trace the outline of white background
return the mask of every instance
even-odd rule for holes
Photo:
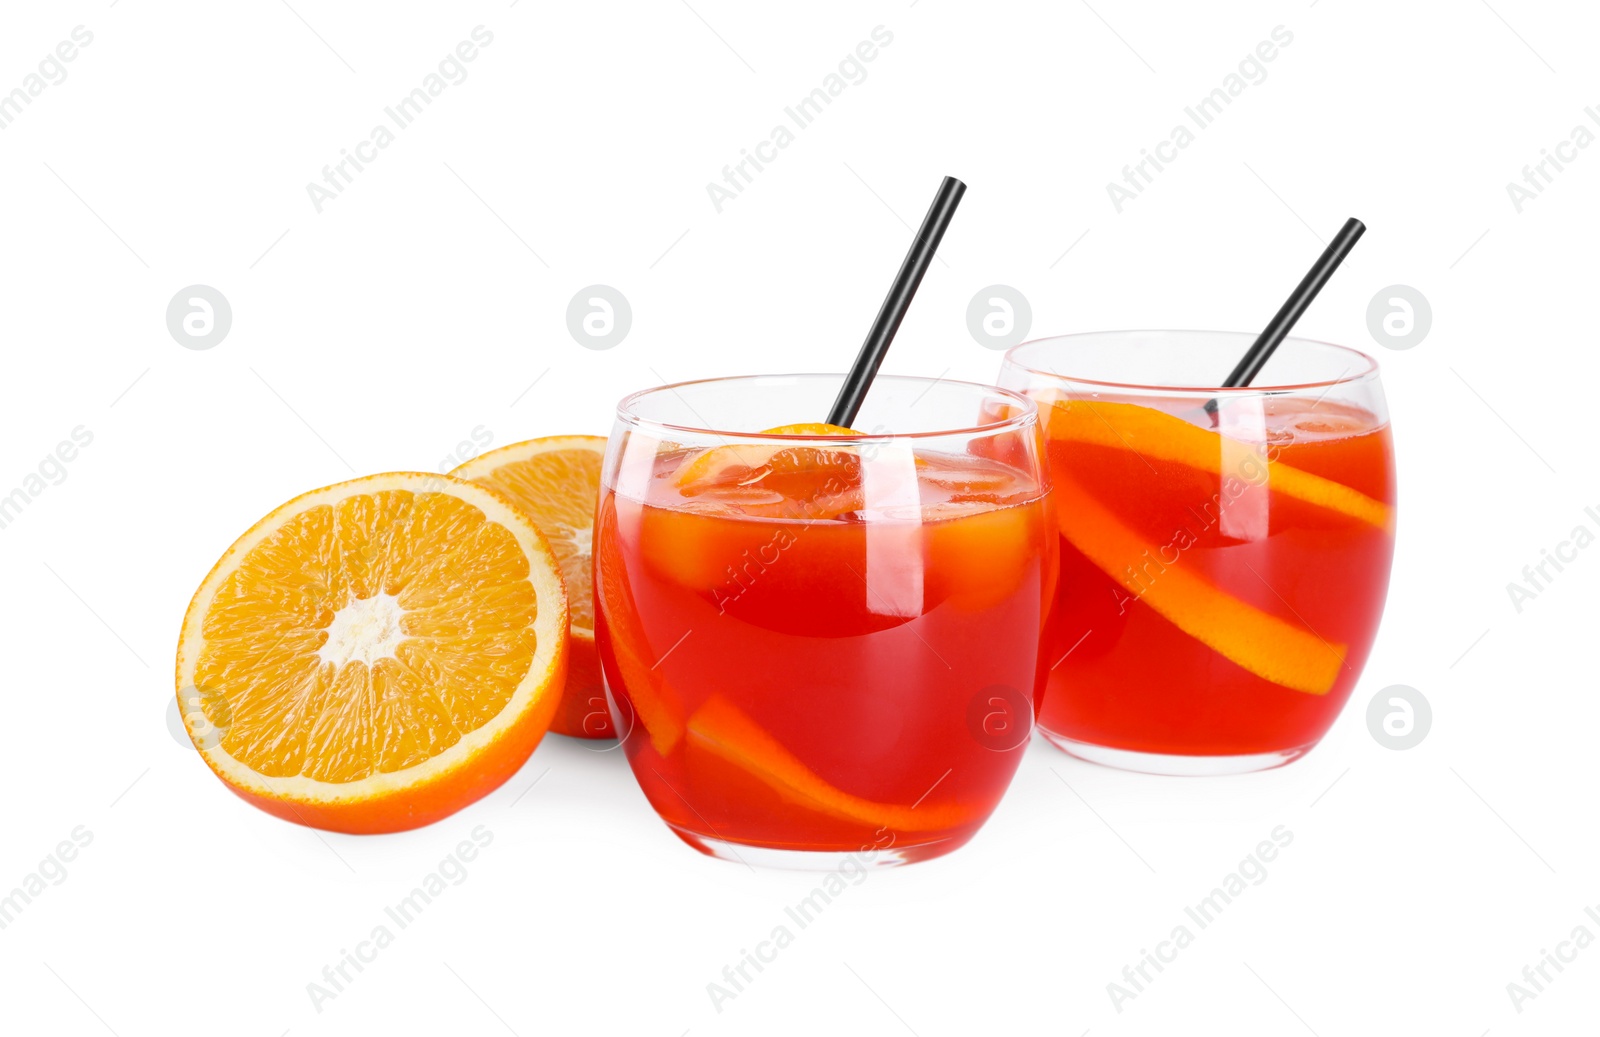
[[[1038,3],[560,3],[124,3],[8,4],[0,20],[0,91],[9,91],[80,24],[94,40],[0,135],[0,326],[4,347],[0,493],[11,491],[79,424],[94,440],[0,537],[6,656],[0,892],[21,881],[80,824],[93,840],[0,936],[0,1031],[95,1034],[602,1033],[666,1035],[860,1033],[1574,1034],[1600,1011],[1600,945],[1587,949],[1518,1013],[1506,988],[1600,904],[1594,790],[1596,549],[1517,612],[1505,587],[1600,507],[1593,461],[1595,220],[1600,148],[1581,153],[1519,214],[1505,190],[1600,103],[1593,11],[1555,2]],[[990,381],[1000,360],[967,334],[965,307],[982,286],[1008,283],[1032,301],[1034,335],[1120,327],[1258,328],[1348,214],[1371,229],[1299,331],[1372,351],[1383,365],[1400,459],[1401,523],[1393,586],[1379,643],[1349,706],[1321,748],[1287,769],[1237,779],[1171,780],[1097,769],[1036,743],[990,824],[961,852],[852,886],[719,1013],[706,986],[769,934],[817,877],[748,869],[695,855],[655,819],[620,756],[553,736],[502,790],[431,829],[372,839],[323,834],[275,820],[234,798],[166,728],[173,646],[191,591],[234,536],[287,497],[361,472],[441,468],[479,425],[500,445],[539,434],[607,432],[616,398],[662,379],[847,365],[942,174],[971,187],[885,369]],[[1106,989],[1279,824],[1295,836],[1267,873],[1119,1013]],[[306,989],[478,825],[494,840],[454,885],[319,1014]],[[319,215],[305,191],[480,23],[494,43]],[[1105,191],[1280,24],[1293,44],[1120,215]],[[720,214],[705,191],[880,24],[894,42]],[[1390,284],[1413,285],[1432,303],[1432,332],[1408,352],[1380,348],[1366,329],[1368,300]],[[168,300],[194,283],[216,286],[233,305],[231,333],[208,351],[180,348],[164,324]],[[565,327],[568,299],[594,282],[625,292],[635,321],[616,349],[580,349]],[[1433,705],[1433,729],[1416,749],[1391,751],[1367,732],[1366,703],[1393,683],[1417,687]]]

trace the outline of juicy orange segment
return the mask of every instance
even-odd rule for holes
[[[1129,572],[1143,559],[1158,553],[1156,547],[1125,526],[1113,513],[1065,478],[1057,483],[1059,525],[1066,539],[1100,569],[1180,629],[1243,668],[1267,680],[1298,691],[1319,695],[1328,692],[1343,666],[1346,650],[1344,645],[1330,645],[1317,635],[1229,595],[1180,564],[1166,566],[1145,584]]]
[[[398,473],[353,480],[303,495],[274,510],[231,546],[198,589],[185,617],[176,662],[176,681],[186,726],[208,764],[231,789],[275,816],[345,832],[391,832],[437,821],[495,788],[524,762],[548,727],[566,670],[568,609],[555,557],[537,529],[502,496],[447,476]]]
[[[607,439],[594,436],[553,436],[517,443],[480,455],[449,473],[502,493],[535,523],[549,541],[566,586],[570,613],[570,660],[566,684],[551,730],[567,736],[610,739],[617,736],[606,706],[595,647],[592,548],[594,517]]]
[[[843,791],[823,780],[739,709],[719,696],[710,697],[689,720],[688,733],[694,741],[767,783],[787,799],[823,813],[869,825],[900,831],[939,830],[971,822],[975,812],[952,804],[924,804],[915,808],[869,801]]]
[[[1225,456],[1232,460],[1239,445],[1251,449],[1255,445],[1232,439],[1153,408],[1133,404],[1066,397],[1058,392],[1035,398],[1049,409],[1045,416],[1048,437],[1135,452],[1144,457],[1182,464],[1202,471],[1215,472]],[[1260,467],[1266,472],[1270,490],[1387,529],[1392,517],[1389,506],[1345,485],[1277,461],[1266,464],[1263,458]]]

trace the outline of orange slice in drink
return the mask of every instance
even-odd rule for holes
[[[595,646],[592,549],[594,516],[606,443],[604,436],[556,436],[527,441],[500,448],[468,461],[449,474],[495,490],[507,497],[542,530],[554,551],[567,591],[570,614],[570,659],[566,686],[550,730],[564,735],[587,738],[611,738],[617,735],[606,705]]]
[[[608,503],[601,512],[596,540],[600,578],[598,596],[609,633],[607,641],[623,689],[635,715],[635,724],[644,728],[652,747],[663,758],[676,748],[683,735],[682,712],[677,695],[672,691],[658,665],[659,659],[645,661],[641,654],[650,649],[640,627],[624,564],[614,503]],[[621,733],[624,739],[633,736],[632,730]]]
[[[825,423],[792,423],[763,430],[762,435],[815,437],[844,435],[859,436],[864,434],[848,427]]]
[[[829,518],[861,507],[861,457],[853,448],[823,449],[810,445],[787,446],[771,442],[733,442],[701,452],[679,470],[674,482],[685,497],[702,497],[736,507],[743,513],[768,517]],[[763,431],[760,435],[806,437],[860,436],[860,431],[825,423],[783,425]]]
[[[817,451],[766,443],[731,442],[722,446],[705,450],[680,469],[675,480],[679,488],[690,489],[708,488],[713,485],[745,481],[748,474],[758,472],[778,459],[780,465],[792,469],[800,467],[801,462]],[[863,434],[852,429],[826,423],[798,423],[779,426],[762,431],[759,435],[809,437],[820,437],[845,435],[858,436]]]
[[[186,726],[207,764],[233,791],[272,815],[316,827],[352,833],[392,832],[436,822],[494,789],[518,769],[540,741],[555,711],[567,664],[567,604],[557,560],[540,531],[502,495],[442,474],[394,473],[353,480],[304,494],[274,510],[233,543],[202,582],[185,615],[176,661],[176,683]]]
[[[1248,457],[1239,453],[1237,446],[1254,447],[1249,443],[1229,438],[1153,408],[1134,404],[1074,398],[1054,392],[1035,397],[1044,410],[1047,436],[1053,440],[1064,440],[1130,451],[1147,458],[1183,464],[1203,472],[1217,472],[1225,457],[1240,461],[1234,468],[1242,470]],[[1345,485],[1283,463],[1255,456],[1271,490],[1388,530],[1393,516],[1389,506]]]
[[[1056,486],[1059,523],[1064,537],[1097,567],[1123,585],[1126,591],[1190,635],[1241,667],[1269,681],[1297,691],[1320,695],[1329,691],[1344,665],[1346,647],[1327,643],[1315,633],[1263,611],[1228,594],[1182,564],[1162,565],[1154,575],[1141,580],[1129,572],[1140,572],[1140,563],[1159,556],[1158,548],[1127,527],[1114,514],[1069,479],[1059,479]]]
[[[868,825],[904,832],[946,829],[972,822],[974,812],[954,804],[923,804],[915,807],[874,802],[842,791],[814,773],[741,710],[719,696],[711,696],[691,717],[687,726],[689,736],[698,744],[767,783],[786,799],[822,813]]]

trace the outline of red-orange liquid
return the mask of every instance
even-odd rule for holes
[[[714,840],[787,849],[847,852],[892,847],[908,859],[943,852],[967,840],[993,810],[1018,765],[1040,691],[1039,638],[1056,568],[1054,522],[1040,489],[1015,469],[976,457],[922,459],[907,504],[875,511],[866,507],[858,469],[802,458],[796,471],[770,473],[755,485],[782,490],[782,501],[741,489],[686,497],[673,478],[695,455],[660,455],[643,500],[604,490],[596,526],[597,646],[628,737],[623,745],[649,802],[686,841]]]
[[[1047,637],[1049,677],[1039,725],[1050,734],[1089,744],[1145,753],[1212,756],[1286,752],[1311,746],[1326,733],[1349,695],[1370,649],[1384,604],[1390,569],[1395,492],[1390,428],[1354,408],[1287,399],[1269,402],[1262,424],[1273,433],[1226,431],[1252,445],[1234,448],[1217,438],[1209,465],[1164,458],[1159,435],[1121,429],[1093,444],[1064,434],[1062,421],[1043,417],[1062,531],[1062,577]],[[1280,489],[1284,466],[1325,479],[1361,494],[1384,520],[1358,518]],[[1282,639],[1239,632],[1223,617],[1237,602],[1282,633]],[[1121,544],[1108,551],[1091,525],[1108,514],[1150,553]],[[1194,401],[1165,401],[1161,409],[1201,427],[1208,426]],[[1310,689],[1285,687],[1283,674],[1303,674]],[[1203,636],[1227,645],[1221,652]]]

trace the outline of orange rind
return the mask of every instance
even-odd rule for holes
[[[1344,667],[1346,646],[1330,644],[1313,632],[1286,621],[1222,591],[1179,560],[1172,564],[1160,564],[1158,548],[1122,523],[1115,514],[1067,479],[1057,481],[1059,525],[1065,538],[1093,564],[1124,587],[1129,595],[1144,603],[1180,629],[1239,666],[1271,682],[1303,693],[1326,695]],[[1159,568],[1140,579],[1141,563],[1156,557]]]
[[[1392,510],[1388,505],[1340,483],[1265,457],[1259,445],[1227,437],[1158,410],[1135,404],[1067,397],[1057,391],[1036,397],[1037,402],[1049,408],[1045,416],[1047,438],[1056,441],[1066,441],[1129,451],[1145,458],[1182,464],[1202,472],[1229,474],[1224,468],[1243,473],[1247,470],[1266,472],[1266,485],[1271,491],[1353,518],[1385,530],[1391,528]],[[1242,446],[1251,451],[1248,455],[1237,449]],[[1254,457],[1256,465],[1245,464]]]
[[[847,793],[817,775],[746,714],[720,696],[711,696],[690,718],[686,729],[692,741],[769,785],[788,801],[831,816],[879,828],[905,832],[953,829],[973,822],[975,810],[958,804],[945,803],[905,806],[875,802]]]
[[[629,576],[625,570],[614,504],[608,502],[601,510],[596,540],[599,606],[607,627],[607,643],[621,686],[633,710],[636,726],[643,727],[652,747],[664,758],[676,748],[683,735],[682,712],[658,665],[660,660],[645,662],[638,653],[649,646],[639,629],[637,608],[629,588]],[[633,737],[634,731],[621,732],[623,738]]]

